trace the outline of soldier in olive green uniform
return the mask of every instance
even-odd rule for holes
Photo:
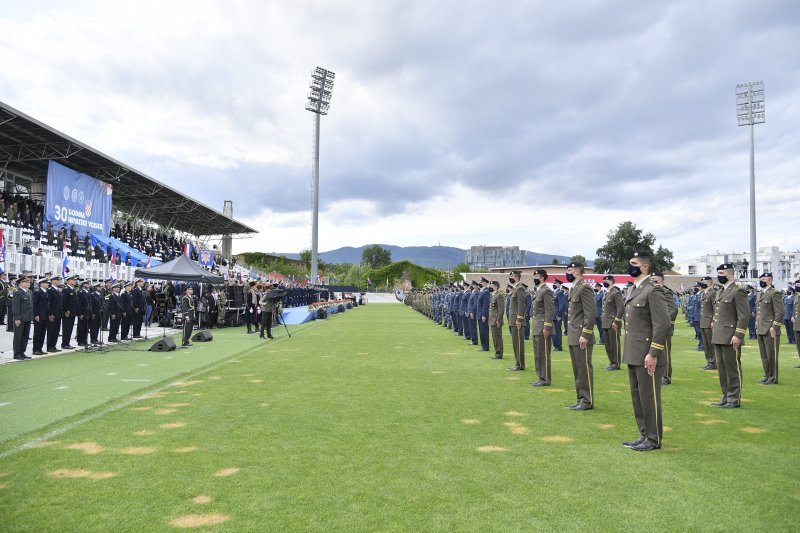
[[[672,354],[671,350],[672,344],[672,337],[674,334],[674,328],[679,309],[678,305],[675,300],[675,295],[673,291],[664,285],[664,277],[662,272],[653,272],[651,277],[653,282],[661,286],[666,300],[670,322],[670,328],[665,345],[666,346],[665,353],[667,361],[665,371],[662,380],[662,385],[667,385],[671,384],[672,372]]]
[[[573,286],[569,293],[568,304],[568,331],[567,335],[577,396],[577,402],[567,407],[572,410],[581,411],[594,409],[592,351],[595,340],[593,331],[596,321],[596,309],[595,294],[592,288],[583,281],[584,266],[580,263],[572,262],[566,270],[566,278]]]
[[[634,414],[640,435],[637,440],[624,442],[625,446],[637,451],[650,451],[662,447],[663,421],[661,403],[661,380],[667,363],[665,355],[665,345],[670,327],[670,322],[664,288],[653,282],[649,275],[652,267],[652,258],[648,252],[636,252],[630,261],[628,272],[636,281],[627,293],[626,304],[626,329],[623,362],[627,364]]]
[[[531,384],[536,387],[551,386],[551,352],[552,340],[550,336],[553,326],[553,320],[555,312],[555,308],[552,289],[545,283],[548,277],[547,271],[538,268],[533,274],[534,288],[532,303],[532,322],[531,333],[533,337],[533,345],[535,361],[535,370],[538,377],[537,381]]]
[[[750,316],[750,310],[746,290],[734,283],[733,279],[735,270],[733,264],[725,263],[717,267],[718,281],[722,287],[716,294],[712,338],[722,394],[721,400],[710,405],[715,407],[726,408],[739,408],[741,404],[741,385],[742,381],[741,360],[741,347],[744,343]]]
[[[521,271],[512,271],[509,280],[513,285],[509,298],[509,322],[511,328],[513,348],[515,353],[516,365],[508,370],[512,371],[522,371],[525,367],[525,359],[524,325],[526,310],[526,299],[525,290],[521,281]],[[513,319],[513,327],[511,327],[512,317]]]
[[[614,276],[608,275],[603,278],[603,284],[607,289],[602,300],[602,309],[601,324],[604,331],[605,344],[605,348],[610,364],[604,369],[610,371],[620,370],[621,354],[622,350],[621,343],[621,334],[622,316],[624,312],[624,298],[620,289],[615,285]]]
[[[757,298],[756,330],[758,338],[758,343],[764,371],[764,378],[757,382],[767,385],[778,384],[778,361],[780,342],[780,333],[785,310],[781,293],[774,288],[772,273],[763,272],[760,277],[759,284],[761,290]]]
[[[500,291],[500,283],[493,280],[492,284],[494,288],[490,300],[490,306],[488,319],[490,326],[493,345],[495,353],[492,359],[502,359],[504,350],[503,347],[503,336],[502,327],[504,323],[505,299],[505,294]]]
[[[702,290],[699,294],[700,300],[700,323],[702,342],[707,363],[702,369],[709,370],[716,370],[716,365],[712,340],[712,331],[711,327],[714,311],[714,300],[716,295],[713,289],[713,279],[709,276],[704,276],[698,283],[698,287]]]

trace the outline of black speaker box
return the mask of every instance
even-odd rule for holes
[[[156,352],[164,352],[171,351],[175,350],[177,345],[173,339],[168,337],[164,337],[151,346],[149,351]]]
[[[208,342],[213,339],[213,335],[208,331],[200,331],[194,335],[191,340],[194,342]]]

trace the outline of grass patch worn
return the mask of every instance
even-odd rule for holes
[[[165,531],[177,528],[235,531],[408,531],[649,530],[794,531],[800,518],[800,456],[796,453],[800,432],[796,410],[800,373],[782,352],[781,385],[764,387],[751,383],[762,376],[758,350],[751,341],[743,349],[744,397],[749,400],[741,409],[722,411],[706,405],[718,389],[717,374],[699,369],[705,362],[690,329],[679,319],[673,345],[673,384],[662,389],[666,433],[663,450],[642,454],[625,449],[621,442],[636,437],[626,372],[602,372],[606,362],[603,346],[594,347],[595,410],[578,413],[563,408],[574,400],[571,364],[562,352],[553,363],[553,388],[532,388],[533,371],[520,372],[521,380],[507,380],[508,358],[497,362],[448,331],[402,305],[368,305],[321,321],[273,342],[261,342],[237,328],[216,333],[205,363],[177,374],[171,366],[148,365],[153,387],[102,391],[109,399],[87,411],[93,417],[75,425],[75,412],[1,443],[0,523],[4,531]],[[45,408],[49,399],[30,396],[30,410]],[[62,375],[69,375],[60,357],[51,359]],[[40,446],[19,449],[19,443],[38,439]],[[125,450],[149,450],[145,456],[126,455]],[[111,367],[96,375],[98,380],[119,368]],[[89,455],[93,442],[105,450]],[[62,424],[68,429],[48,438]],[[44,369],[50,360],[35,362]]]

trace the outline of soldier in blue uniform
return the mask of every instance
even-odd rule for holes
[[[479,345],[479,333],[477,327],[477,307],[479,295],[478,292],[479,288],[477,282],[473,281],[471,285],[471,291],[468,303],[468,319],[470,324],[471,340],[473,345]]]
[[[101,291],[103,284],[101,283],[96,283],[90,293],[90,311],[89,322],[90,342],[94,345],[99,345],[103,343],[99,340],[99,333],[101,325],[101,315],[105,300]]]
[[[61,279],[58,275],[50,279],[50,286],[48,289],[48,314],[47,337],[47,353],[54,353],[62,351],[56,347],[61,327],[62,311],[62,299],[60,289]]]
[[[464,340],[471,340],[471,336],[470,323],[468,311],[469,304],[469,300],[471,293],[468,285],[465,285],[460,304],[459,312],[461,316]]]
[[[557,351],[562,351],[562,330],[566,309],[566,296],[561,290],[561,284],[560,280],[555,280],[553,284],[553,297],[555,310],[554,315],[554,327],[552,337],[553,349]]]
[[[757,339],[756,328],[756,293],[755,289],[751,285],[747,285],[747,297],[749,306],[750,314],[749,322],[748,326],[749,332],[749,339]]]
[[[33,300],[33,355],[45,355],[43,349],[48,321],[48,295],[47,290],[49,287],[49,281],[46,277],[38,281],[38,290],[34,291],[32,296]]]
[[[130,329],[131,327],[131,322],[133,318],[133,305],[131,293],[133,285],[133,282],[129,282],[124,285],[124,290],[120,293],[122,310],[121,327],[121,340],[129,340]]]
[[[146,301],[143,289],[142,288],[145,280],[137,279],[131,294],[133,311],[132,320],[133,338],[141,338],[141,328],[143,323],[146,306]]]
[[[792,322],[792,318],[794,313],[794,309],[795,305],[794,300],[794,292],[790,287],[786,292],[783,298],[784,310],[785,310],[783,319],[786,327],[788,343],[794,345],[797,341],[795,334],[795,326]]]
[[[61,293],[62,301],[62,328],[61,349],[72,349],[70,342],[78,309],[78,304],[75,289],[78,278],[77,276],[72,276],[66,279],[66,283]]]
[[[88,343],[88,329],[90,313],[90,298],[88,288],[91,284],[90,280],[86,280],[81,283],[80,288],[76,293],[77,307],[77,327],[76,340],[78,346],[86,347]]]
[[[596,316],[596,325],[599,332],[598,335],[598,344],[605,344],[605,334],[604,329],[602,326],[602,320],[601,318],[603,313],[602,306],[604,292],[599,284],[596,284],[594,287],[595,294]]]
[[[461,295],[461,289],[458,284],[454,284],[453,293],[450,303],[450,311],[452,319],[454,334],[457,335],[462,335],[461,320],[458,311],[460,305]]]
[[[481,277],[481,289],[477,301],[476,311],[476,316],[478,323],[480,343],[481,346],[480,351],[489,351],[489,314],[491,294],[492,290],[489,281],[485,277]]]

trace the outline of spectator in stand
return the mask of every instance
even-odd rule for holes
[[[63,250],[64,244],[67,239],[66,227],[62,226],[59,230],[56,236],[56,245],[58,250]]]
[[[48,245],[53,246],[55,243],[55,236],[54,229],[52,223],[53,222],[48,222],[46,234],[47,236],[46,241]]]
[[[79,244],[78,234],[73,224],[70,233],[70,255],[74,256],[78,256],[78,242]]]
[[[88,262],[92,260],[93,256],[93,249],[90,245],[85,247],[85,260]]]
[[[25,255],[33,255],[33,251],[31,247],[32,242],[28,241],[23,248],[22,253]]]
[[[102,263],[106,263],[106,257],[101,246],[99,242],[95,245],[93,256],[97,259]]]
[[[88,250],[91,246],[91,236],[89,231],[87,231],[84,238],[84,248]]]

